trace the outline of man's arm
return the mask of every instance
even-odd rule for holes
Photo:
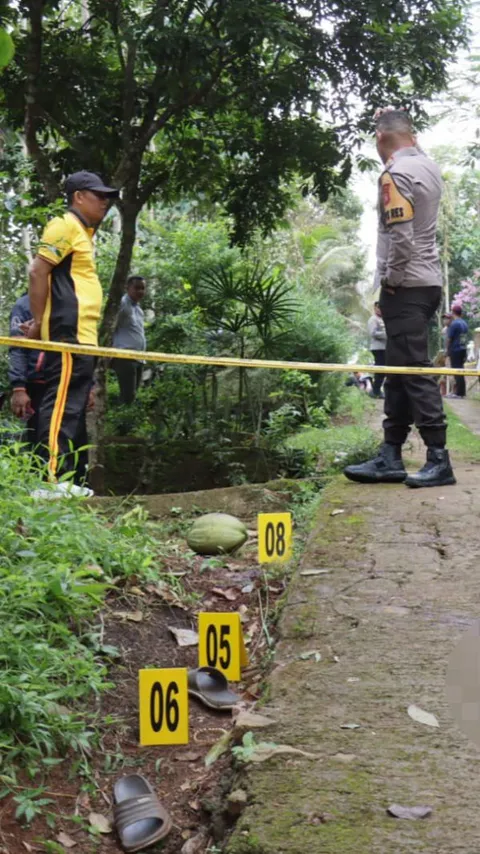
[[[26,348],[18,347],[9,347],[9,380],[12,388],[11,407],[13,413],[16,417],[23,418],[27,417],[32,413],[31,404],[31,400],[28,394],[27,389],[29,352]],[[10,317],[10,337],[24,337],[21,328],[24,323],[29,321],[30,317],[29,313],[23,310],[17,302],[13,308]]]
[[[400,286],[403,282],[406,268],[412,256],[414,244],[414,201],[413,182],[408,176],[391,173],[387,171],[382,175],[383,204],[384,218],[389,234],[389,248],[386,269],[386,277],[389,286],[394,288]]]
[[[34,259],[30,267],[29,274],[29,298],[33,321],[29,328],[27,333],[29,338],[38,339],[41,337],[41,325],[46,306],[49,290],[49,279],[51,271],[54,265],[42,257],[37,255]]]

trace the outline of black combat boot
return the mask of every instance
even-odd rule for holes
[[[347,466],[344,471],[345,476],[350,480],[362,483],[400,483],[406,480],[407,474],[405,470],[401,455],[401,446],[384,443],[380,448],[378,456],[361,464]]]
[[[434,447],[428,447],[426,462],[422,469],[414,475],[408,475],[405,481],[406,485],[413,488],[452,485],[456,484],[456,480],[450,463],[448,451],[442,448]]]

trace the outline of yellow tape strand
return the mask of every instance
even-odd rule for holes
[[[404,375],[469,376],[480,376],[479,368],[456,369],[441,367],[434,368],[340,364],[331,363],[300,362],[260,359],[245,359],[230,357],[176,354],[149,351],[121,350],[112,348],[44,341],[14,337],[0,336],[0,346],[11,346],[53,352],[68,353],[108,358],[119,358],[173,364],[207,365],[225,367],[235,367],[309,371],[315,372],[374,373]]]

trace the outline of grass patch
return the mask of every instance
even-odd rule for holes
[[[480,436],[473,434],[467,426],[462,422],[448,405],[444,403],[445,410],[448,421],[448,426],[447,443],[449,450],[462,455],[472,462],[480,462]]]
[[[301,450],[310,458],[312,469],[319,469],[328,474],[341,470],[347,465],[363,461],[375,454],[379,444],[379,438],[371,428],[365,424],[375,405],[369,397],[355,388],[346,388],[336,418],[337,423],[325,428],[310,427],[306,426],[285,441],[285,447],[290,450]]]
[[[362,461],[375,454],[380,440],[372,429],[368,427],[351,424],[352,425],[334,426],[325,429],[317,428],[307,428],[296,434],[287,440],[286,444],[288,448],[304,450],[313,457],[318,459],[320,469],[328,471],[338,471],[347,465]]]
[[[81,754],[88,752],[96,720],[85,712],[91,697],[107,688],[107,665],[117,650],[103,645],[101,632],[95,628],[95,619],[107,592],[121,586],[128,577],[158,579],[161,548],[148,521],[145,511],[137,507],[109,522],[74,498],[51,501],[36,501],[30,497],[31,490],[38,487],[38,475],[31,457],[18,444],[0,446],[0,659],[2,671],[0,690],[0,767],[2,775],[21,764],[32,778],[39,770],[60,761],[56,757],[72,750]]]

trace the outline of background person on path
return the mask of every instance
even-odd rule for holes
[[[146,351],[146,341],[144,327],[144,313],[140,305],[146,291],[146,283],[144,278],[133,274],[127,281],[127,291],[122,298],[113,340],[113,347],[119,349],[128,349],[142,351]],[[121,403],[130,404],[134,401],[142,380],[143,364],[141,360],[133,360],[118,358],[113,358],[111,365],[117,376],[119,382]]]
[[[467,353],[468,331],[468,325],[462,317],[462,306],[454,305],[451,311],[452,318],[447,329],[447,353],[452,368],[463,369],[465,364]],[[465,377],[458,377],[454,377],[455,387],[455,392],[446,396],[448,397],[457,398],[464,398],[466,395],[466,388]]]
[[[380,305],[387,333],[386,362],[392,366],[431,367],[428,352],[428,324],[441,304],[442,280],[436,240],[437,219],[442,190],[441,170],[417,147],[410,119],[403,110],[381,111],[376,122],[377,150],[385,166],[379,180],[379,216],[376,278],[381,284]],[[446,423],[439,386],[434,375],[388,375],[385,384],[385,400],[384,441],[378,456],[360,465],[346,467],[345,474],[351,480],[367,483],[386,482],[404,482],[411,487],[447,485],[456,483],[446,447]],[[402,459],[402,447],[414,422],[427,448],[426,465],[416,474],[407,476]]]
[[[102,290],[96,271],[93,255],[93,235],[106,213],[112,199],[118,196],[118,191],[104,185],[100,177],[92,173],[82,171],[69,176],[65,183],[69,211],[64,216],[54,218],[47,224],[30,270],[30,304],[33,320],[24,329],[30,338],[98,346],[97,332],[102,303]],[[67,353],[45,353],[45,391],[40,408],[38,435],[41,453],[48,465],[48,477],[52,481],[67,473],[74,473],[74,481],[79,481],[77,449],[86,441],[85,416],[93,383],[94,357]],[[59,485],[59,495],[66,491]],[[91,493],[88,489],[79,494]]]
[[[369,319],[367,326],[369,337],[369,347],[372,353],[375,365],[385,365],[386,353],[386,334],[385,325],[382,318],[379,302],[374,302],[374,313]],[[377,373],[374,375],[372,396],[376,398],[383,397],[381,389],[385,378],[384,374]]]

